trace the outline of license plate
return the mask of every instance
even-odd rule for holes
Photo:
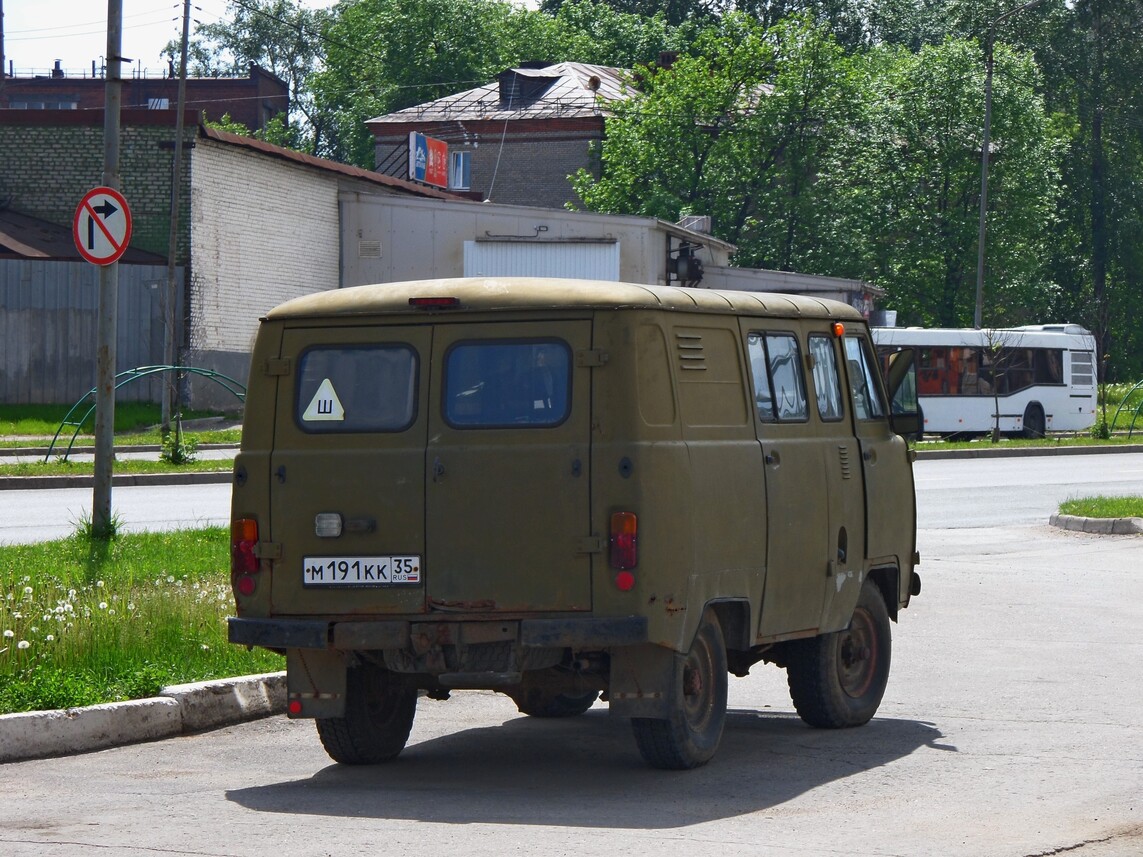
[[[391,556],[349,557],[304,557],[303,562],[303,586],[375,586],[391,584],[417,584],[421,582],[421,557],[413,555],[395,555]]]

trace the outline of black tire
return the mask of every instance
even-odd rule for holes
[[[725,724],[728,681],[727,658],[723,635],[716,615],[709,609],[704,614],[690,649],[685,657],[677,657],[674,696],[670,701],[669,719],[632,718],[632,725],[637,745],[645,761],[653,767],[672,770],[683,770],[697,767],[709,761],[717,750]]]
[[[1046,421],[1043,409],[1039,403],[1033,402],[1026,407],[1023,418],[1023,427],[1022,434],[1024,438],[1033,439],[1044,438],[1046,431]]]
[[[891,635],[888,613],[880,591],[872,580],[867,579],[863,584],[850,626],[845,630],[797,642],[792,647],[787,669],[787,678],[793,704],[799,715],[807,724],[819,728],[842,728],[863,725],[871,719],[878,709],[886,688],[891,662]]]
[[[561,718],[581,715],[591,708],[599,696],[598,691],[591,691],[580,694],[570,694],[556,693],[539,688],[531,688],[510,695],[521,713],[532,717],[545,718]]]
[[[391,673],[374,665],[361,665],[348,671],[345,716],[336,718],[318,718],[316,724],[321,743],[330,757],[339,764],[356,765],[376,764],[392,760],[401,752],[407,741],[416,711],[417,689],[396,683]]]

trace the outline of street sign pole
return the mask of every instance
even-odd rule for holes
[[[100,537],[111,536],[113,525],[111,493],[114,450],[114,431],[118,262],[100,266],[99,312],[97,350],[97,380],[92,527],[93,534]],[[105,85],[104,152],[103,184],[115,190],[119,189],[119,155],[121,88],[122,0],[108,0],[107,43],[107,75]]]

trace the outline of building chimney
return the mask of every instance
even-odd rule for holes
[[[65,74],[61,66],[62,61],[60,59],[56,59],[51,75],[52,79],[57,79],[65,77]]]

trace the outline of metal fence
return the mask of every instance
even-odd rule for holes
[[[99,269],[90,263],[40,260],[0,260],[0,404],[73,403],[96,385],[99,289]],[[119,264],[118,276],[117,371],[164,362],[165,299],[167,274],[165,266]],[[121,401],[160,401],[162,378],[125,386],[118,395]],[[182,269],[178,269],[177,282],[182,282]]]

